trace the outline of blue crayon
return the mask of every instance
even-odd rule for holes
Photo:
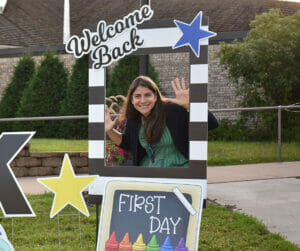
[[[188,251],[187,247],[186,247],[184,238],[182,237],[179,242],[177,246],[176,248],[175,246],[175,251]]]
[[[174,249],[172,245],[171,244],[170,238],[171,237],[167,236],[163,244],[160,248],[160,251],[174,251]]]

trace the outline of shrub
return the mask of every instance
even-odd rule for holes
[[[251,29],[243,42],[235,42],[231,44],[222,43],[221,48],[218,54],[222,66],[228,70],[230,79],[235,85],[237,89],[237,94],[243,97],[241,104],[243,106],[266,106],[289,105],[299,102],[300,84],[300,23],[300,11],[290,16],[283,16],[279,9],[273,9],[268,12],[257,16],[250,24]],[[277,134],[277,112],[261,112],[259,113],[243,113],[243,118],[251,116],[260,116],[269,136],[272,137]],[[300,127],[300,113],[282,113],[283,130]],[[286,134],[286,140],[295,140],[292,134]],[[289,125],[289,127],[284,126]]]
[[[33,76],[35,68],[35,64],[33,59],[30,54],[24,54],[17,64],[14,69],[14,71],[10,82],[4,91],[0,104],[0,118],[11,118],[15,117],[18,110],[23,93],[24,89],[28,86],[29,79]],[[0,131],[9,131],[13,129],[13,122],[2,122],[0,125]]]
[[[65,92],[67,80],[67,73],[63,63],[59,59],[53,52],[46,52],[42,61],[35,73],[28,86],[24,91],[18,111],[16,116],[25,117],[50,116],[59,115],[60,107],[61,102],[65,96]],[[18,123],[17,128],[24,130],[36,130],[37,132],[36,136],[43,137],[57,137],[57,133],[60,121],[31,121],[24,123]]]
[[[65,116],[68,115],[88,115],[88,58],[89,57],[85,56],[76,60],[76,61],[72,68],[72,74],[68,82],[67,86],[65,99],[63,100],[60,114]],[[83,139],[88,137],[88,120],[62,120],[60,128],[60,136],[64,138],[70,138]]]
[[[267,128],[259,127],[261,128],[249,128],[245,126],[243,122],[239,121],[234,122],[226,119],[223,119],[219,121],[219,127],[215,129],[208,132],[208,140],[229,141],[273,141],[277,139],[277,134],[275,135],[269,133]]]

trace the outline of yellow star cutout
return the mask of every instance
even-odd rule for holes
[[[53,202],[52,207],[50,214],[50,218],[52,218],[58,213],[65,207],[69,204],[76,208],[76,209],[84,214],[84,215],[89,216],[89,213],[83,197],[82,192],[94,179],[99,176],[75,176],[68,154],[65,154],[62,167],[60,173],[60,177],[50,178],[39,178],[38,181],[45,186],[51,190],[55,195]]]

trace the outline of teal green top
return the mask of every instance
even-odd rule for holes
[[[139,140],[142,147],[146,150],[147,154],[142,161],[142,166],[153,167],[188,167],[188,161],[181,153],[176,147],[173,142],[172,137],[169,130],[167,126],[165,126],[162,135],[160,139],[157,143],[150,145],[147,142],[144,135],[144,129],[142,126],[139,132]]]

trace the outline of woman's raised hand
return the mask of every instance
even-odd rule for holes
[[[175,99],[169,98],[166,99],[166,101],[175,103],[181,106],[182,106],[188,110],[189,108],[189,89],[186,89],[184,78],[181,79],[181,84],[180,81],[177,77],[175,80],[175,83],[173,80],[171,83],[173,89],[176,97]]]
[[[118,118],[115,118],[113,121],[110,116],[110,111],[107,105],[105,107],[106,110],[105,115],[105,131],[108,132],[112,130],[116,125],[118,120]]]

